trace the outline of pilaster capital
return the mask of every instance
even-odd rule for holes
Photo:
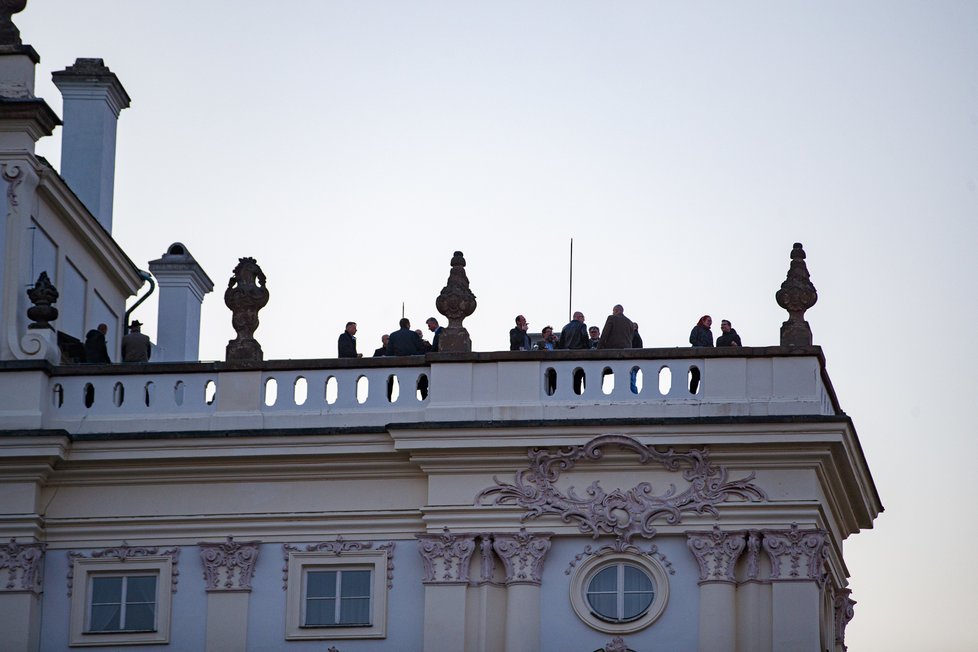
[[[836,590],[834,601],[835,641],[837,649],[847,650],[845,643],[845,631],[848,624],[854,616],[854,605],[858,603],[850,598],[851,590],[847,589]]]
[[[539,585],[541,581],[545,557],[551,546],[552,532],[534,533],[528,533],[524,527],[518,533],[497,533],[493,535],[493,548],[504,564],[506,575],[505,580],[507,585],[524,583]]]
[[[782,580],[823,581],[822,569],[827,552],[828,533],[821,529],[800,529],[794,522],[789,530],[762,530],[762,545],[770,560],[771,566],[771,580]]]
[[[735,564],[745,548],[747,531],[722,531],[717,525],[710,531],[687,531],[687,545],[698,562],[700,573],[700,583],[709,582],[724,582],[733,583],[737,581],[734,572]]]
[[[453,534],[446,527],[443,534],[417,534],[419,551],[423,560],[425,584],[452,584],[469,583],[469,562],[476,547],[475,540],[477,535],[473,533]]]
[[[19,592],[40,593],[42,563],[46,547],[45,543],[17,543],[15,538],[11,538],[8,544],[0,544],[0,593]]]
[[[207,592],[250,592],[256,564],[259,554],[260,541],[237,542],[230,535],[224,543],[212,543],[202,542],[198,543]]]

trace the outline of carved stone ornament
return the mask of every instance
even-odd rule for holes
[[[610,642],[606,643],[604,647],[594,652],[635,652],[630,648],[628,648],[623,638],[619,636],[612,639]]]
[[[545,515],[559,516],[563,521],[576,523],[581,532],[597,538],[602,535],[614,535],[626,545],[635,536],[651,538],[657,533],[653,523],[660,518],[671,524],[679,523],[683,514],[711,514],[718,517],[717,505],[732,498],[754,501],[766,499],[766,494],[751,482],[756,474],[730,481],[726,467],[711,465],[707,449],[692,449],[682,454],[671,449],[661,452],[624,435],[603,435],[584,445],[553,449],[529,449],[530,467],[516,472],[513,483],[502,483],[494,476],[496,485],[482,490],[476,497],[476,505],[491,498],[492,504],[519,506],[526,510],[521,520],[525,521]],[[561,473],[572,469],[579,460],[598,461],[604,456],[603,448],[613,445],[636,454],[640,464],[656,463],[671,471],[681,471],[689,487],[679,492],[674,484],[662,495],[655,495],[650,483],[644,482],[626,491],[618,489],[608,493],[595,481],[587,488],[584,496],[578,496],[572,485],[564,494],[556,485]]]
[[[8,203],[12,209],[19,205],[17,194],[17,189],[24,179],[24,173],[20,166],[12,164],[4,163],[0,167],[0,174],[7,184],[7,189],[6,194]]]
[[[624,543],[621,539],[617,539],[612,543],[596,548],[590,545],[586,545],[583,551],[575,556],[564,571],[564,575],[570,575],[577,564],[583,559],[591,557],[597,557],[609,554],[629,553],[635,555],[643,555],[653,559],[657,558],[670,575],[675,575],[676,572],[666,555],[661,552],[656,544],[650,543],[648,548],[642,548],[634,544]]]
[[[27,328],[32,329],[45,329],[54,330],[50,322],[56,320],[58,316],[58,309],[53,306],[59,296],[58,291],[51,282],[46,271],[42,271],[39,276],[34,286],[26,291],[29,299],[34,305],[27,310],[27,317],[34,321]]]
[[[790,530],[762,530],[762,545],[771,562],[771,580],[810,580],[822,583],[824,578],[822,570],[828,551],[826,547],[829,537],[823,529],[799,529],[797,523],[792,523]]]
[[[801,243],[794,243],[793,249],[790,255],[791,261],[787,276],[776,296],[777,304],[789,312],[789,319],[782,324],[780,336],[781,346],[810,346],[812,342],[812,334],[809,324],[804,318],[804,313],[817,302],[817,292],[810,280],[810,275],[805,261],[806,255]]]
[[[757,580],[759,571],[759,554],[761,547],[761,533],[756,530],[749,530],[747,538],[747,565],[745,581],[753,581]]]
[[[472,346],[469,334],[462,324],[463,320],[474,312],[477,306],[476,298],[469,288],[469,282],[465,270],[466,263],[462,251],[456,251],[451,261],[451,269],[447,283],[435,301],[436,309],[448,319],[448,324],[442,332],[439,338],[439,352],[471,352]]]
[[[0,545],[0,579],[5,575],[5,581],[0,580],[0,592],[29,592],[40,593],[42,563],[47,545],[43,543],[17,543],[15,539],[11,538],[9,543]]]
[[[177,567],[180,549],[174,548],[160,552],[158,547],[131,547],[123,540],[122,546],[93,551],[90,556],[74,551],[67,552],[69,562],[68,567],[67,581],[68,595],[72,595],[74,567],[74,560],[88,558],[103,559],[113,558],[121,562],[147,557],[169,557],[171,561],[171,592],[176,594],[179,572]]]
[[[226,361],[261,361],[263,357],[261,346],[253,337],[259,325],[258,313],[269,301],[269,293],[266,287],[266,277],[254,258],[239,258],[239,263],[234,269],[224,296],[225,303],[232,312],[232,326],[238,335],[228,343],[226,350]]]
[[[551,546],[552,532],[540,533],[528,533],[524,527],[519,532],[511,534],[496,533],[493,537],[493,548],[504,564],[506,575],[505,580],[507,585],[523,583],[540,585],[545,557]]]
[[[851,590],[847,589],[842,589],[836,592],[834,599],[835,641],[836,646],[845,652],[848,648],[845,644],[845,631],[848,624],[854,617],[854,605],[858,603],[850,598]]]
[[[700,583],[709,582],[724,582],[735,583],[734,567],[738,559],[745,548],[747,531],[736,531],[724,532],[716,524],[710,532],[687,532],[687,545],[698,562],[700,573]]]
[[[203,566],[207,592],[222,592],[251,591],[251,584],[259,554],[259,540],[241,543],[234,541],[230,535],[224,543],[199,542],[200,555]]]
[[[420,534],[416,535],[424,569],[424,584],[450,584],[469,583],[469,562],[475,549],[475,534],[452,534],[446,526],[443,534]]]
[[[323,552],[333,554],[339,557],[345,554],[354,553],[365,550],[382,550],[387,552],[387,589],[393,588],[394,568],[394,556],[395,542],[391,541],[375,547],[373,541],[345,541],[342,536],[338,536],[336,541],[311,544],[301,547],[288,544],[283,544],[283,556],[284,560],[283,573],[283,590],[287,590],[288,584],[289,552]]]
[[[480,576],[479,583],[492,583],[494,579],[496,565],[495,562],[496,557],[493,552],[493,541],[491,533],[481,533],[479,536],[480,541],[479,545],[480,549]]]
[[[18,46],[22,44],[19,30],[13,22],[12,19],[13,14],[19,13],[25,9],[27,0],[0,0],[0,46],[11,45]]]

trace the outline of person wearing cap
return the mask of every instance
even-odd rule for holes
[[[122,356],[122,362],[129,363],[148,362],[151,354],[151,349],[150,338],[146,335],[141,333],[141,322],[135,320],[130,323],[128,334],[123,337],[121,346]]]

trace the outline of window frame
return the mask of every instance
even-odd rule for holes
[[[591,557],[577,568],[570,583],[570,598],[573,610],[580,619],[591,628],[606,633],[623,634],[638,631],[649,626],[661,616],[668,602],[669,592],[668,574],[658,561],[648,556],[625,553],[616,553]],[[610,567],[616,567],[623,564],[630,565],[647,574],[652,582],[654,595],[651,603],[644,613],[626,621],[616,622],[599,615],[593,610],[588,600],[588,590],[591,582],[598,573]],[[621,586],[619,592],[625,589]]]
[[[387,604],[387,572],[388,552],[382,549],[376,550],[367,550],[338,554],[325,551],[288,551],[288,579],[286,601],[286,640],[386,638]],[[308,573],[318,571],[339,571],[344,570],[367,570],[371,571],[370,586],[370,625],[305,625],[307,583]]]
[[[80,558],[73,560],[73,587],[70,604],[69,647],[136,645],[145,644],[169,644],[172,600],[173,561],[170,557],[162,556],[133,557],[120,562],[117,558]],[[105,577],[135,577],[154,576],[156,580],[154,617],[154,630],[108,630],[90,631],[94,579]]]

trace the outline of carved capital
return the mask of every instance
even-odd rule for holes
[[[828,534],[822,529],[799,529],[797,524],[792,524],[790,530],[762,530],[762,545],[771,562],[771,580],[808,580],[821,582],[823,578],[822,569],[827,551]]]
[[[15,539],[11,538],[9,543],[0,545],[0,592],[30,592],[36,594],[40,592],[42,563],[46,547],[45,543],[17,543]]]
[[[225,543],[199,543],[200,555],[203,566],[207,592],[250,592],[256,564],[259,554],[259,540],[241,543],[234,541],[230,535]]]
[[[841,648],[843,652],[848,649],[845,643],[845,631],[848,624],[854,616],[854,605],[858,603],[850,598],[851,592],[849,589],[842,589],[837,591],[834,599],[835,641],[837,648]]]
[[[424,584],[448,584],[467,583],[469,579],[469,562],[475,549],[475,534],[451,534],[446,526],[444,534],[422,534],[416,535],[425,573]]]
[[[494,534],[493,549],[503,562],[505,568],[507,585],[519,583],[540,584],[541,580],[545,557],[551,546],[552,532],[540,533],[528,533],[524,527],[519,532],[511,534]]]
[[[687,532],[687,545],[698,562],[700,573],[700,583],[709,582],[727,582],[732,583],[736,581],[734,569],[736,563],[746,546],[746,531],[737,531],[725,532],[715,525],[712,530],[707,532],[697,531]]]

